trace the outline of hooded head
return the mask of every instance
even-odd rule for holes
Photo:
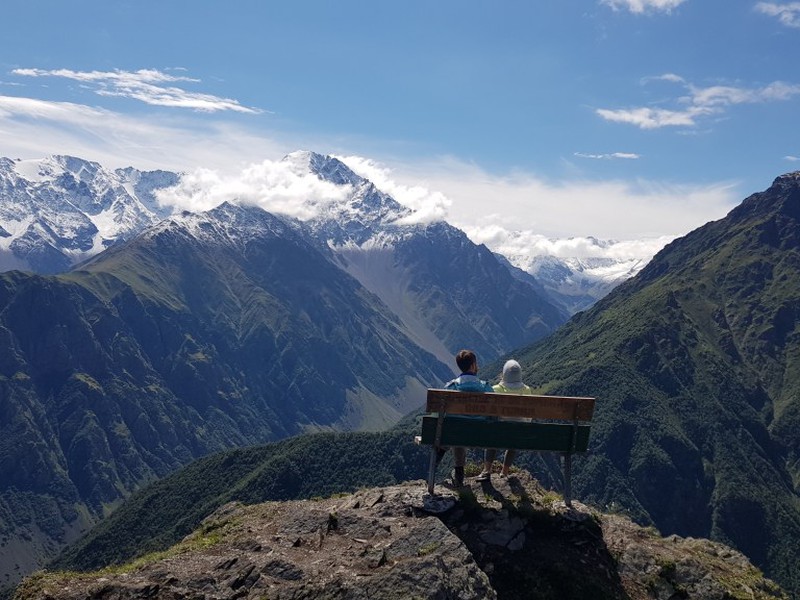
[[[503,367],[503,372],[501,382],[501,384],[508,388],[519,388],[523,387],[520,364],[515,360],[508,360]]]

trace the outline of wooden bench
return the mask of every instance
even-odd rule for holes
[[[437,451],[444,447],[473,447],[557,452],[563,454],[565,487],[564,494],[566,504],[571,507],[571,458],[573,453],[587,451],[590,429],[589,423],[593,416],[595,399],[588,397],[568,397],[468,392],[430,388],[427,393],[426,415],[422,418],[422,435],[417,437],[420,443],[432,446],[428,479],[428,492],[433,493]],[[524,420],[500,420],[498,417]]]

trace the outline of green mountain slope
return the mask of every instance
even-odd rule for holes
[[[641,521],[652,522],[664,533],[713,538],[739,548],[785,587],[800,595],[800,468],[800,397],[797,390],[800,377],[800,173],[779,177],[768,191],[751,196],[725,218],[708,224],[669,245],[634,279],[621,286],[590,310],[577,316],[545,342],[514,354],[525,368],[525,379],[545,393],[597,396],[599,402],[592,435],[591,453],[578,463],[575,485],[578,495],[600,505],[622,505]]]
[[[362,429],[385,427],[419,404],[423,388],[450,376],[450,370],[408,339],[391,313],[334,263],[326,249],[262,210],[224,206],[209,213],[170,222],[83,265],[82,270],[51,278],[15,272],[0,275],[0,523],[0,586],[37,566],[118,504],[130,491],[199,457],[228,448],[270,441],[317,428]]]

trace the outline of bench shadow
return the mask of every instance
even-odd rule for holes
[[[470,550],[479,566],[486,572],[500,600],[555,598],[563,599],[578,598],[632,600],[622,584],[616,561],[606,545],[600,523],[589,514],[576,514],[575,510],[554,510],[541,504],[513,473],[496,487],[493,480],[478,482],[459,491],[463,509],[445,517],[446,522]],[[478,494],[494,501],[501,507],[489,507],[481,504]],[[513,529],[504,545],[497,542],[509,528]]]

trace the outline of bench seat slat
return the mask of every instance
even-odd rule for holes
[[[444,418],[441,442],[441,446],[459,446],[502,449],[509,448],[529,450],[565,452],[586,452],[588,445],[590,426],[584,425],[574,426],[569,424],[551,423],[528,423],[509,421],[490,420],[482,418],[448,415]],[[435,439],[437,416],[423,416],[421,440],[423,444],[432,445]],[[575,447],[572,446],[573,430],[575,434]],[[490,421],[492,427],[486,427]]]

